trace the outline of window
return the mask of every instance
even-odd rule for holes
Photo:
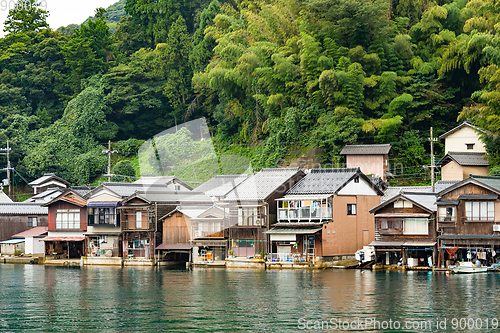
[[[356,215],[356,204],[347,204],[347,215]]]
[[[391,219],[392,220],[383,219],[379,221],[379,227],[381,230],[385,230],[392,229],[401,230],[402,228],[402,222],[401,220],[397,220]]]
[[[80,210],[78,209],[65,209],[59,210],[60,209],[56,210],[56,229],[80,229]]]
[[[494,202],[471,202],[467,201],[465,204],[466,216],[467,220],[480,221],[494,221],[494,215],[495,217],[494,208]]]
[[[180,191],[181,190],[181,186],[179,185],[175,185],[175,189],[176,191]]]
[[[360,176],[354,178],[354,183],[359,183],[359,177]]]
[[[394,202],[394,208],[412,208],[413,206],[414,205],[410,202],[405,200],[398,200]]]
[[[258,215],[258,209],[259,208],[256,207],[252,208],[239,208],[238,211],[238,225],[243,226],[257,226],[262,224]]]
[[[136,229],[141,229],[143,228],[142,221],[142,211],[136,211]]]
[[[439,207],[438,210],[438,220],[441,222],[454,222],[455,220],[455,208],[453,207]]]
[[[474,143],[468,143],[467,145],[466,143],[467,150],[472,150],[474,147]]]
[[[403,222],[403,232],[404,234],[413,235],[428,235],[428,219],[404,219]]]
[[[117,225],[117,221],[118,221],[115,207],[88,207],[88,225]]]
[[[37,225],[37,217],[28,217],[28,227],[36,227]]]

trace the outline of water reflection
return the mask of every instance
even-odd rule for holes
[[[306,320],[329,320],[333,318],[348,320],[372,318],[379,320],[419,321],[428,320],[435,323],[437,318],[448,318],[448,331],[452,331],[450,324],[452,318],[480,318],[484,320],[496,318],[499,312],[499,274],[456,275],[448,276],[442,273],[400,272],[378,272],[351,270],[300,270],[198,269],[191,270],[142,267],[93,267],[77,268],[12,265],[4,264],[0,266],[1,287],[0,292],[0,329],[9,331],[18,330],[35,330],[46,332],[66,330],[75,331],[102,330],[114,332],[163,330],[194,331],[270,331],[274,332],[297,331],[300,317]]]

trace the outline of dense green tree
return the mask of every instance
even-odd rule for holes
[[[49,12],[41,8],[41,4],[36,0],[18,0],[15,4],[14,8],[10,9],[6,20],[4,23],[4,31],[15,34],[30,32],[36,32],[49,27],[46,21]]]

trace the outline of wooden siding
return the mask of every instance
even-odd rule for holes
[[[183,214],[179,212],[175,212],[163,220],[163,244],[190,244],[191,238],[191,223],[190,219]]]
[[[37,217],[37,226],[48,226],[48,219],[47,215],[38,215],[34,214],[32,215],[0,215],[0,241],[11,239],[12,235],[28,230],[31,227],[28,227],[28,217]]]
[[[80,209],[80,231],[87,231],[87,207],[80,207],[76,205],[63,201],[57,201],[53,203],[48,207],[48,231],[60,231],[65,229],[56,229],[56,211],[59,209]]]

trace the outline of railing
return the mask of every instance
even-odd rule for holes
[[[268,253],[267,256],[266,260],[269,262],[306,262],[307,260],[307,255],[305,254],[301,254],[281,253]]]
[[[438,221],[439,223],[456,222],[456,216],[444,215],[439,215],[438,217]]]
[[[119,214],[90,214],[89,213],[87,222],[88,226],[97,226],[101,225],[108,226],[118,226],[120,225],[119,220]]]
[[[303,207],[301,208],[278,208],[278,220],[281,222],[286,222],[289,220],[311,220],[332,219],[332,207],[319,207],[317,208]]]
[[[121,229],[124,230],[154,230],[154,223],[152,222],[142,221],[142,228],[137,228],[136,225],[136,221],[134,220],[124,220],[126,221],[121,221]]]

